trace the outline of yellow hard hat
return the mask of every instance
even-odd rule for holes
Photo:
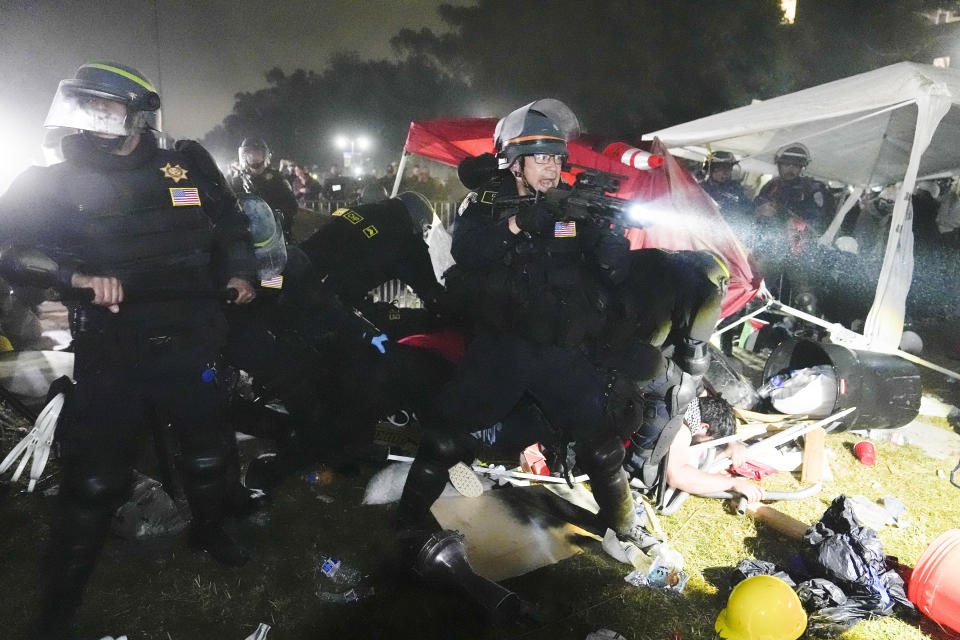
[[[795,640],[802,635],[807,625],[807,618],[797,595],[786,582],[773,576],[762,575],[749,578],[739,583],[730,594],[726,608],[720,612],[715,624],[715,630],[726,640]]]

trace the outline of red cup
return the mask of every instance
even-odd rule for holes
[[[873,466],[876,461],[876,450],[874,444],[869,441],[859,441],[854,446],[854,452],[860,462],[866,466]]]

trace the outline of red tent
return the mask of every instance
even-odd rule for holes
[[[597,152],[588,144],[574,140],[568,144],[571,164],[584,166],[624,176],[619,192],[613,195],[642,203],[655,223],[646,229],[629,229],[626,234],[630,240],[632,249],[655,247],[678,250],[690,249],[710,251],[722,258],[730,272],[730,286],[722,307],[722,317],[737,311],[756,294],[759,283],[751,268],[747,252],[735,237],[712,200],[656,139],[651,152],[664,157],[665,161],[661,167],[642,171],[621,163],[618,157],[609,157]],[[465,157],[493,152],[493,134],[497,118],[467,118],[463,119],[421,121],[411,123],[404,151],[456,166]],[[565,174],[565,179],[572,180],[572,176]]]

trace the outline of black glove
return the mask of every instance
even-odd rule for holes
[[[613,232],[604,232],[601,236],[596,249],[596,257],[598,265],[607,275],[613,283],[620,283],[626,276],[630,267],[629,242],[626,237],[619,233]]]
[[[528,206],[522,207],[515,217],[516,224],[522,230],[535,235],[552,235],[554,231],[559,211],[555,205],[542,201],[538,201]]]

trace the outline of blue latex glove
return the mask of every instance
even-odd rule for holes
[[[370,344],[376,348],[381,354],[386,354],[386,349],[384,343],[389,340],[388,336],[384,332],[370,339]]]

